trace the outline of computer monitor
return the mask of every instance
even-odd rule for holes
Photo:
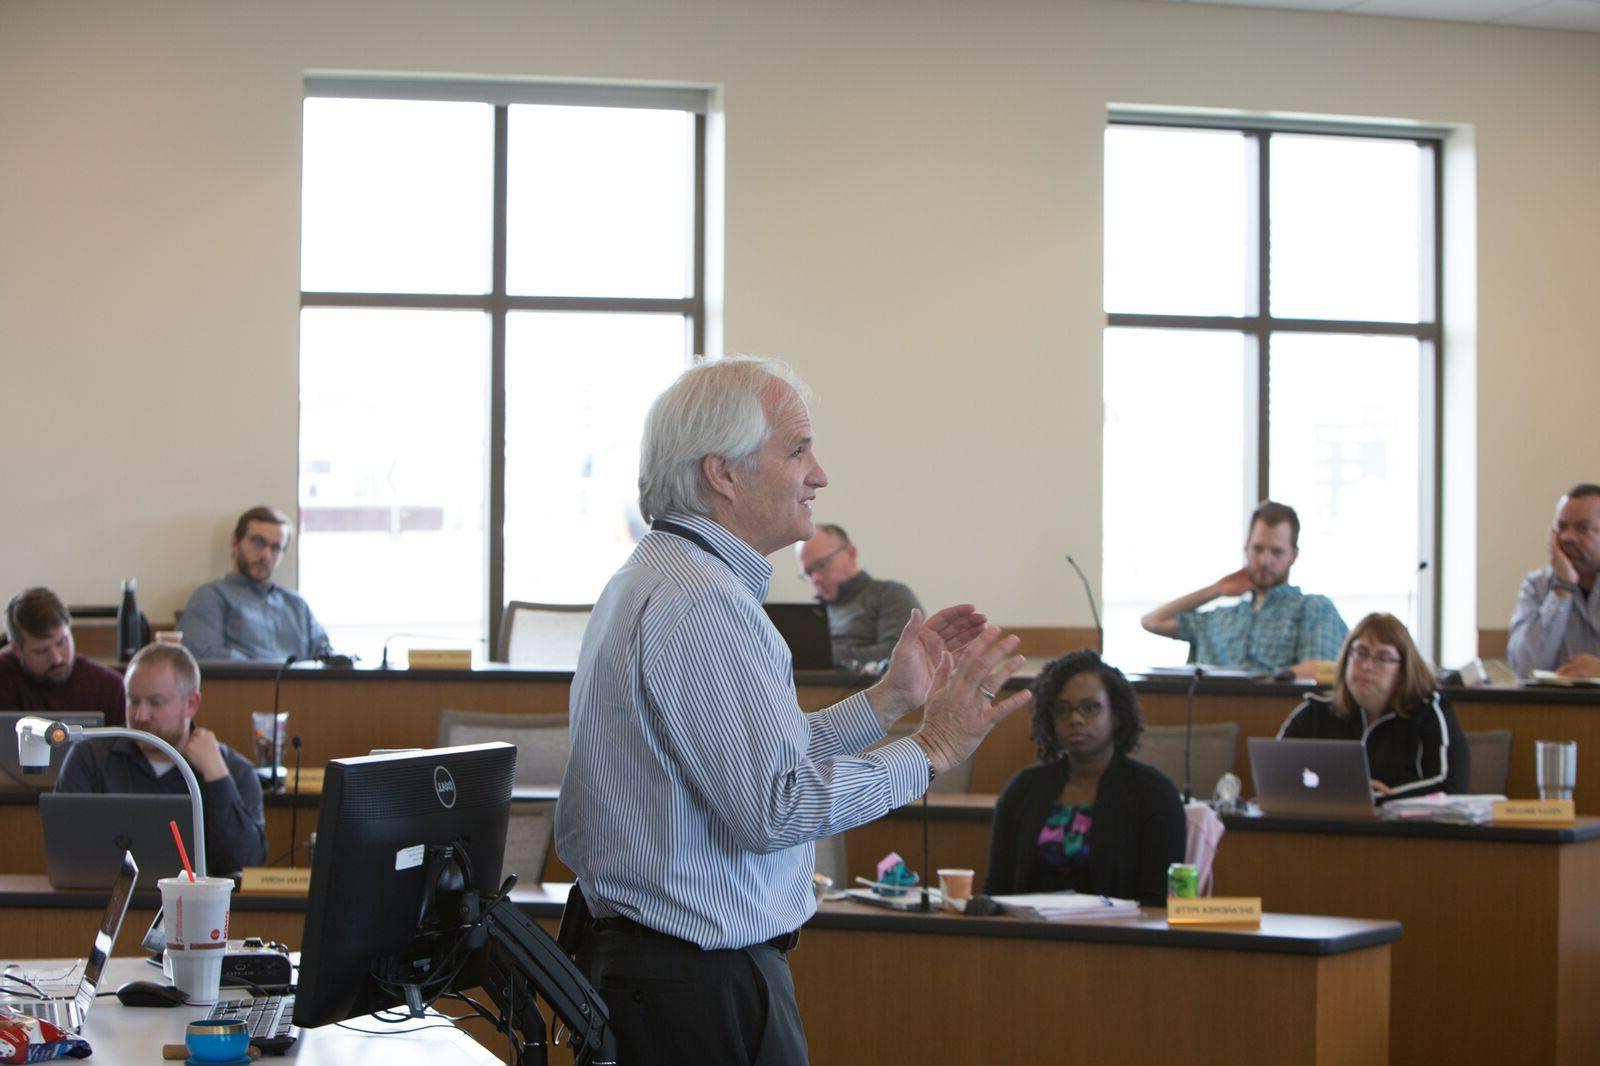
[[[503,742],[332,760],[328,765],[322,793],[293,1021],[301,1027],[321,1026],[411,1002],[427,1002],[459,981],[472,980],[462,929],[498,891],[515,771],[515,747]]]

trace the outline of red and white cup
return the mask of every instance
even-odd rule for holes
[[[223,960],[227,949],[230,906],[234,883],[230,878],[200,877],[191,882],[187,873],[158,880],[164,913],[163,924],[166,941],[164,969],[175,985],[187,994],[191,1004],[206,1005],[217,1002]]]

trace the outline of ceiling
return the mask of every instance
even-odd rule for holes
[[[1203,0],[1233,6],[1344,13],[1405,18],[1441,20],[1542,29],[1593,32],[1600,33],[1600,0]],[[1188,0],[1168,0],[1172,2],[1192,2]]]

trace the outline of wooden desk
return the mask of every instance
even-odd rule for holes
[[[1583,817],[1575,829],[1403,825],[1228,818],[1214,868],[1216,894],[1258,896],[1274,911],[1396,919],[1406,931],[1395,952],[1391,1061],[1397,1065],[1600,1062],[1600,1014],[1591,1006],[1600,996],[1600,912],[1593,887],[1600,882],[1600,818]],[[933,797],[929,818],[931,861],[936,866],[971,866],[984,878],[993,796]],[[921,808],[913,804],[845,835],[851,873],[866,876],[883,853],[896,849],[914,866],[920,865]]]
[[[1600,819],[1583,818],[1575,830],[1554,830],[1231,819],[1214,867],[1218,894],[1259,894],[1271,908],[1400,919],[1406,936],[1395,952],[1390,1061],[1398,1066],[1433,1064],[1594,1063],[1600,1055],[1600,914],[1594,887],[1600,883]]]
[[[1267,915],[1260,930],[1168,930],[1160,910],[1127,921],[1052,924],[1011,919],[899,914],[851,903],[827,903],[807,927],[791,962],[813,1063],[873,1066],[889,1061],[941,1064],[1047,1061],[1146,1063],[1196,1062],[1373,1066],[1386,1061],[1391,946],[1402,932],[1391,922]],[[40,879],[0,878],[0,904],[7,927],[20,927],[15,945],[34,945],[42,935],[88,940],[106,893],[40,893]],[[234,932],[274,936],[297,947],[299,942],[271,931],[303,920],[304,901],[237,897],[234,903]],[[567,886],[553,884],[516,892],[517,903],[549,930],[558,918]],[[124,933],[117,953],[134,951],[135,939]],[[1064,1011],[1093,1024],[1059,1024]],[[54,923],[48,935],[33,930]]]

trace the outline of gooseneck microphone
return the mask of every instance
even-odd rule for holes
[[[1184,756],[1185,779],[1183,793],[1183,800],[1186,805],[1193,800],[1192,755],[1194,699],[1197,686],[1203,674],[1203,669],[1199,664],[1195,664],[1187,693],[1186,722]]]
[[[1104,632],[1095,597],[1090,584],[1084,572],[1076,562],[1071,554],[1067,552],[1065,559],[1078,575],[1083,585],[1094,622],[1097,635],[1097,652],[1104,652]]]
[[[923,879],[919,911],[927,913],[931,910],[929,886],[933,873],[930,866],[928,793],[926,788],[922,795],[922,857]]]
[[[296,866],[297,840],[297,826],[298,800],[302,751],[302,738],[297,734],[292,736],[290,743],[295,751],[294,783],[291,795],[291,824],[289,858],[289,864],[292,869]]]
[[[280,790],[279,779],[278,748],[280,724],[279,712],[282,677],[287,668],[300,658],[292,654],[286,657],[276,672],[274,684],[273,721],[273,728],[269,759],[268,772],[269,776],[268,791],[275,793]]]

